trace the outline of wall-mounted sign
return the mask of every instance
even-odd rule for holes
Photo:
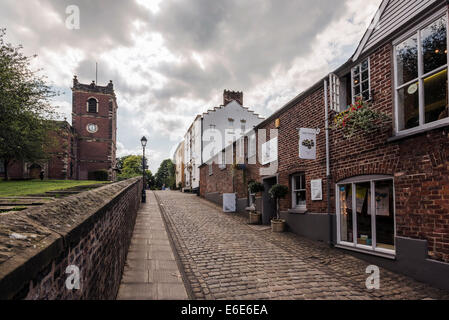
[[[305,128],[301,128],[299,131],[299,156],[301,159],[314,160],[316,159],[316,140],[317,130],[315,129]]]
[[[274,162],[278,160],[278,138],[276,137],[262,145],[262,165],[265,165]]]
[[[315,180],[311,180],[311,195],[312,201],[319,201],[323,200],[322,185],[322,179],[319,179]]]

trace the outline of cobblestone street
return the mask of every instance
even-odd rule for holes
[[[273,234],[269,228],[248,226],[246,217],[238,214],[226,214],[213,204],[193,195],[176,192],[161,191],[155,193],[162,210],[162,214],[179,256],[183,269],[187,289],[195,299],[364,299],[449,299],[449,294],[413,280],[407,277],[380,269],[380,290],[367,290],[365,284],[368,274],[365,273],[368,263],[336,249],[330,249],[327,245],[314,242],[301,238],[291,233]]]

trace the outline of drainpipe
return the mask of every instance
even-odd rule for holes
[[[330,195],[331,187],[331,179],[330,164],[329,131],[330,130],[329,125],[329,115],[328,92],[328,84],[327,80],[324,80],[324,88],[325,110],[325,124],[326,146],[326,167],[327,201],[327,212],[329,216],[329,244],[332,248],[333,244],[333,221],[331,213],[330,214],[331,208],[331,202],[330,204],[331,199]]]

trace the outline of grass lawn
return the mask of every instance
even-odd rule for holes
[[[18,181],[6,181],[0,180],[0,197],[23,196],[27,195],[40,194],[50,191],[68,189],[73,187],[105,183],[109,182],[89,181],[61,180],[46,180],[42,181],[40,180]]]

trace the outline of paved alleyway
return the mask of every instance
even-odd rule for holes
[[[162,213],[173,238],[188,280],[187,287],[196,299],[430,299],[449,299],[449,294],[415,281],[409,278],[381,269],[380,280],[380,290],[370,291],[365,288],[367,263],[336,249],[331,249],[324,245],[298,237],[290,233],[272,235],[271,230],[248,226],[246,218],[235,214],[225,214],[214,205],[193,195],[176,192],[163,191],[155,193],[163,209]]]
[[[154,193],[147,191],[147,203],[143,204],[138,213],[136,224],[133,235],[117,299],[130,300],[179,300],[188,298],[169,240]]]

